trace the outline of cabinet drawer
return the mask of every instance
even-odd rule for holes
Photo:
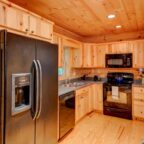
[[[142,93],[134,93],[133,96],[134,100],[137,100],[144,101],[144,94]]]
[[[144,110],[144,101],[134,100],[134,106],[137,105],[138,106],[142,106]]]
[[[134,105],[134,109],[133,113],[134,111],[134,116],[142,118],[144,118],[144,106],[136,105]]]
[[[78,90],[76,90],[76,95],[80,95],[84,93],[88,93],[89,91],[89,87],[84,87],[86,88],[82,88]]]
[[[135,93],[144,93],[144,88],[140,87],[133,87],[134,94]]]

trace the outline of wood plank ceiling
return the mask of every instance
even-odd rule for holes
[[[126,32],[143,31],[144,29],[144,0],[8,0],[16,4],[34,12],[52,21],[57,25],[62,27],[75,33],[82,36],[98,36],[108,34],[117,34]],[[116,18],[110,20],[106,17],[110,14],[115,14]],[[116,29],[115,26],[117,25],[121,25],[123,27],[120,29]]]

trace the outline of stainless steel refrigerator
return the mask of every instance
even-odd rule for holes
[[[50,43],[10,33],[6,31],[1,31],[0,34],[0,97],[0,144],[57,144],[57,118],[58,96],[58,49],[57,45],[50,44]]]

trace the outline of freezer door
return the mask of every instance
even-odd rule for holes
[[[31,72],[31,68],[32,62],[35,58],[35,41],[28,38],[9,33],[7,33],[6,38],[5,56],[6,62],[5,66],[6,70],[6,86],[5,90],[6,92],[5,96],[6,100],[6,104],[5,109],[6,109],[5,122],[6,122],[5,129],[5,140],[6,138],[5,144],[34,144],[34,131],[35,131],[34,127],[35,123],[32,118],[30,110],[25,111],[15,115],[12,115],[11,111],[12,105],[12,74],[25,73],[29,73]]]
[[[36,44],[37,54],[37,59],[41,66],[42,77],[42,81],[40,82],[42,85],[42,97],[40,97],[40,103],[39,101],[40,106],[39,109],[39,113],[36,122],[36,144],[56,144],[57,142],[57,124],[58,104],[58,49],[56,45],[53,45],[46,42],[39,41],[38,40]]]

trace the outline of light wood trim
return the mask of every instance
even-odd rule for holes
[[[83,37],[77,34],[63,28],[55,24],[54,27],[54,31],[55,33],[59,33],[59,34],[70,38],[78,41],[82,41],[83,39]]]
[[[102,43],[117,42],[128,41],[135,40],[144,39],[144,31],[139,31],[141,32],[129,32],[118,34],[112,34],[101,36],[100,36],[84,37],[83,40],[83,42],[94,43]]]

